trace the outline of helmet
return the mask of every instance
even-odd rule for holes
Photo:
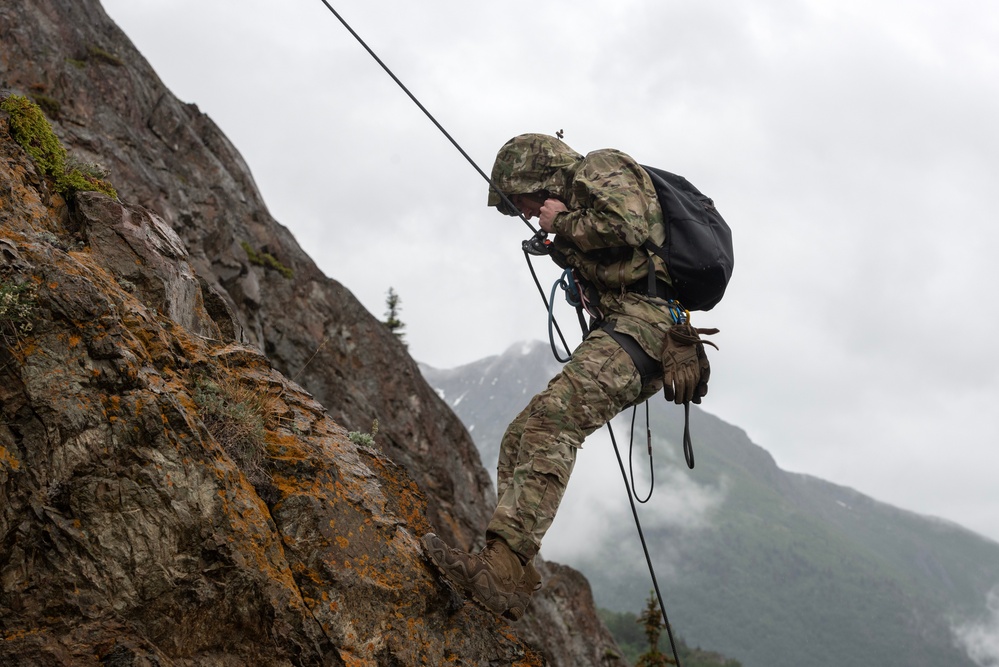
[[[508,141],[498,152],[491,174],[492,184],[507,196],[545,191],[554,196],[565,198],[571,168],[584,156],[577,153],[557,138],[542,134],[522,134]],[[494,188],[490,186],[487,205],[496,207],[504,215],[517,215],[518,211],[506,205]]]

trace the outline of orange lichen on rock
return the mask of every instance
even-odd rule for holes
[[[170,216],[94,194],[65,199],[54,195],[20,148],[10,142],[0,117],[0,267],[6,276],[33,283],[44,321],[4,351],[0,366],[0,494],[2,531],[10,542],[0,605],[6,643],[0,641],[0,664],[38,662],[132,664],[315,664],[378,665],[536,664],[524,644],[503,632],[507,625],[456,599],[424,561],[417,536],[432,529],[428,516],[451,534],[467,534],[471,519],[450,517],[452,505],[430,502],[417,481],[431,477],[412,443],[456,427],[457,419],[443,410],[417,426],[404,414],[371,446],[354,444],[343,425],[366,423],[392,402],[395,385],[361,389],[352,370],[335,393],[328,380],[353,366],[368,374],[371,364],[329,343],[302,379],[327,405],[278,372],[260,349],[273,340],[274,311],[250,311],[233,288],[243,277],[212,275],[213,268],[234,266],[205,247],[187,248],[206,228],[217,230],[221,245],[238,243],[238,234],[277,229],[257,211],[231,213],[232,194],[190,183],[204,203],[135,182],[122,192],[164,192]],[[327,311],[314,311],[309,330],[385,346],[380,326],[298,255],[293,279],[244,286],[249,294],[281,289],[288,311],[314,297]],[[206,117],[157,89],[155,108],[107,115],[107,119],[143,118],[133,138],[157,132],[157,145],[185,136],[177,157],[203,141],[213,145],[211,176],[240,162]],[[255,394],[260,440],[237,439],[228,449],[208,426],[208,409],[197,393],[207,378]],[[411,360],[391,347],[391,363],[406,362],[407,383],[424,391]],[[101,18],[95,0],[80,0],[66,13]],[[467,507],[477,506],[479,489],[451,486]],[[272,364],[301,370],[309,355]],[[14,3],[15,17],[31,14],[33,3]],[[9,41],[0,40],[0,60],[9,61]],[[93,25],[82,19],[72,25],[94,36]],[[99,133],[97,128],[74,125],[67,130]],[[275,235],[271,248],[294,244]],[[299,346],[292,330],[282,345]],[[73,122],[87,120],[82,104]],[[135,159],[129,149],[114,159]]]
[[[20,469],[21,465],[20,461],[2,445],[0,445],[0,467],[5,467],[12,471],[17,471]]]

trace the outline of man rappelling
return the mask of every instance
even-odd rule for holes
[[[591,321],[586,335],[559,374],[513,420],[502,438],[497,471],[498,503],[486,529],[486,547],[474,554],[451,547],[431,532],[421,539],[430,559],[454,586],[492,612],[516,621],[524,614],[532,595],[542,584],[533,562],[557,511],[584,439],[627,407],[641,403],[665,388],[668,400],[698,402],[707,390],[707,360],[680,304],[665,258],[655,251],[666,243],[667,228],[653,175],[625,153],[608,148],[581,155],[554,136],[527,133],[513,138],[501,148],[493,165],[488,203],[504,214],[538,218],[542,233],[555,235],[542,248],[558,265],[570,270]],[[683,343],[681,332],[693,332],[694,342]]]

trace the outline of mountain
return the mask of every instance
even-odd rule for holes
[[[690,645],[699,644],[739,659],[747,667],[922,667],[987,665],[979,644],[990,641],[997,623],[994,600],[999,589],[999,544],[946,521],[914,514],[812,476],[785,472],[741,430],[694,406],[690,414],[697,466],[688,471],[681,456],[682,410],[657,397],[650,402],[655,488],[651,502],[640,506],[640,517],[672,624]],[[598,605],[612,610],[639,613],[652,587],[628,504],[622,501],[621,474],[605,436],[593,434],[580,453],[569,491],[541,553],[548,553],[548,544],[572,543],[572,554],[561,548],[558,558],[581,570],[591,582]],[[516,344],[503,354],[446,371],[422,366],[422,372],[468,426],[486,461],[494,461],[499,435],[533,393],[543,388],[555,366],[545,344]],[[640,496],[646,495],[650,482],[642,413],[638,415],[639,441],[631,464]],[[615,422],[622,459],[627,461],[630,425],[627,414]],[[599,459],[595,469],[585,469],[587,459]]]
[[[322,274],[287,229],[271,217],[238,150],[204,113],[174,97],[96,0],[31,0],[0,4],[0,271],[0,665],[230,665],[601,664],[618,649],[595,611],[587,581],[570,567],[541,563],[547,584],[524,619],[512,627],[453,597],[421,556],[417,538],[430,528],[468,549],[477,544],[496,499],[466,428],[426,382],[403,346],[342,284]],[[43,122],[22,123],[24,109],[44,110]]]

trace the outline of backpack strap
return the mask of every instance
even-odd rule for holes
[[[646,239],[641,246],[646,252],[649,258],[650,276],[654,276],[655,270],[651,255],[655,255],[662,259],[668,270],[670,263],[668,253],[665,247],[656,244],[649,239]],[[675,289],[670,286],[675,298],[676,293]],[[652,282],[650,278],[650,284]]]
[[[625,286],[626,291],[659,298],[668,301],[678,301],[678,295],[675,289],[666,281],[656,277],[654,270],[651,270],[647,276]]]

